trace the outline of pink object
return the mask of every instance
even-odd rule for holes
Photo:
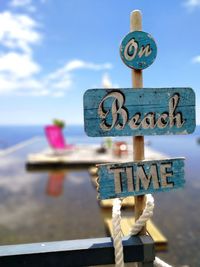
[[[70,144],[67,144],[65,141],[62,130],[61,128],[55,125],[45,126],[45,133],[49,144],[53,149],[58,150],[70,150],[75,147],[74,146]]]

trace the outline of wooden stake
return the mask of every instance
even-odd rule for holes
[[[134,160],[143,160],[144,158],[144,137],[142,136],[136,136],[138,137],[133,137],[133,156]],[[140,11],[139,10],[135,10],[131,13],[130,24],[130,31],[141,31],[142,29],[142,16]],[[135,221],[139,218],[142,213],[144,209],[146,197],[144,196],[139,196],[135,197]],[[133,88],[141,88],[143,87],[143,83],[142,70],[134,70],[133,68],[132,73],[132,84]],[[143,227],[143,228],[139,234],[145,234],[146,232],[146,227]]]

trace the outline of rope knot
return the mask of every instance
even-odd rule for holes
[[[122,200],[117,198],[118,199],[114,199],[112,213],[113,236],[113,240],[115,252],[115,266],[118,267],[124,267],[123,248],[122,242],[122,238],[121,225],[120,226],[121,220],[121,206]],[[144,209],[142,214],[132,227],[130,231],[130,235],[137,235],[145,225],[148,220],[153,216],[154,204],[154,199],[152,195],[148,194],[146,198],[146,205]],[[157,267],[171,267],[173,266],[169,265],[163,261],[156,257],[154,262],[154,266]]]

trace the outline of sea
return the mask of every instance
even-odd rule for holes
[[[38,125],[33,125],[35,126],[30,125],[22,126],[21,125],[15,126],[11,125],[7,126],[3,125],[5,126],[0,126],[0,150],[9,148],[10,147],[18,144],[22,142],[27,141],[35,137],[44,137],[44,126]],[[83,143],[97,143],[102,140],[100,139],[102,138],[96,138],[96,139],[87,137],[84,131],[84,127],[80,125],[72,125],[74,126],[69,126],[64,129],[64,134],[66,138],[67,139],[74,142]]]
[[[50,171],[42,172],[27,172],[25,168],[25,163],[28,153],[38,152],[37,142],[32,142],[32,145],[27,146],[27,150],[19,144],[28,142],[35,137],[39,137],[45,139],[44,130],[44,126],[30,126],[0,126],[0,153],[7,150],[16,152],[12,153],[2,153],[0,168],[0,211],[2,215],[0,221],[0,244],[26,243],[33,242],[50,241],[66,239],[88,238],[87,234],[92,236],[90,237],[102,236],[105,230],[96,200],[96,192],[91,183],[91,178],[87,170],[66,170],[65,176],[64,180],[58,180],[63,183],[62,195],[58,197],[50,197],[49,192],[49,188],[52,184],[55,174],[51,175]],[[190,135],[162,136],[145,136],[145,144],[152,149],[160,152],[170,157],[185,157],[185,177],[186,183],[183,189],[160,194],[155,194],[155,207],[153,221],[168,239],[168,251],[160,252],[158,256],[177,267],[198,267],[200,260],[200,241],[199,237],[200,229],[200,200],[199,196],[200,188],[200,181],[199,177],[200,169],[200,126],[197,126],[195,132]],[[96,143],[103,144],[106,138],[94,138],[86,136],[83,126],[77,125],[70,125],[65,128],[64,132],[66,141],[71,144],[87,144]],[[113,142],[120,139],[128,142],[132,142],[132,137],[113,138]],[[87,220],[91,215],[93,213],[93,220]],[[70,225],[70,231],[66,228]],[[60,221],[56,218],[62,218]],[[9,149],[13,147],[17,149]]]
[[[200,124],[196,129],[194,133],[189,135],[161,136],[149,136],[145,137],[146,144],[150,145],[155,149],[170,155],[175,155],[180,150],[185,150],[187,147],[194,148],[195,146],[200,148]],[[10,147],[33,138],[36,137],[44,137],[44,126],[39,125],[29,126],[31,125],[22,126],[18,125],[16,126],[10,125],[8,126],[0,126],[0,150],[6,149]],[[64,134],[67,140],[74,143],[103,143],[105,139],[100,137],[89,137],[85,134],[83,125],[70,125],[64,129]],[[113,138],[114,140],[117,139],[131,141],[131,137],[122,137],[118,138]],[[191,146],[192,141],[192,147]]]

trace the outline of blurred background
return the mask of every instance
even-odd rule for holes
[[[145,137],[147,149],[172,157],[186,157],[186,184],[184,189],[155,195],[156,206],[153,221],[167,241],[165,248],[159,248],[157,254],[175,266],[199,267],[200,256],[199,252],[200,246],[199,236],[200,230],[200,201],[199,197],[200,183],[199,177],[200,143],[200,95],[199,87],[200,59],[200,36],[199,32],[200,16],[200,0],[151,1],[137,0],[132,1],[128,0],[119,1],[109,0],[57,0],[0,0],[0,201],[0,245],[106,236],[110,234],[104,219],[111,213],[111,208],[104,208],[96,199],[96,192],[92,176],[96,175],[95,169],[91,169],[92,164],[71,166],[48,165],[41,168],[27,168],[30,155],[43,155],[42,151],[49,150],[49,141],[45,134],[45,126],[53,124],[59,126],[54,120],[64,122],[62,133],[67,143],[75,147],[80,144],[97,149],[111,149],[116,142],[123,141],[127,146],[132,142],[131,138],[118,138],[107,140],[100,138],[90,138],[85,135],[83,121],[83,94],[87,89],[108,87],[127,88],[131,87],[131,71],[122,62],[119,53],[120,42],[129,31],[130,25],[130,12],[135,9],[141,9],[143,16],[143,30],[151,34],[157,43],[158,53],[155,62],[143,72],[144,87],[192,87],[196,94],[196,131],[190,136],[167,136]],[[51,150],[51,158],[58,157]],[[129,211],[125,210],[125,215],[131,216]]]

